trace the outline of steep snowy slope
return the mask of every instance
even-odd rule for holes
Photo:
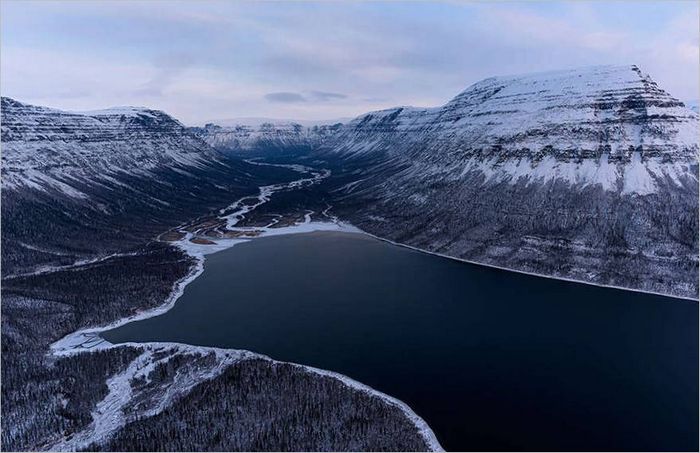
[[[425,109],[404,107],[369,113],[355,119],[325,143],[319,155],[345,161],[336,168],[338,210],[363,228],[384,237],[464,259],[515,269],[610,285],[697,297],[698,193],[698,116],[667,93],[635,66],[605,66],[510,77],[495,77],[478,82],[441,107]]]
[[[2,188],[29,186],[45,190],[49,188],[58,189],[71,196],[82,197],[87,196],[75,188],[74,181],[96,183],[114,180],[114,176],[120,173],[138,174],[147,176],[160,168],[173,167],[204,167],[219,156],[201,141],[190,136],[178,121],[160,111],[141,108],[128,107],[81,113],[63,111],[24,104],[9,98],[2,97]]]
[[[239,154],[247,156],[299,152],[307,152],[320,145],[340,129],[341,124],[327,125],[306,126],[296,123],[263,123],[256,126],[246,125],[220,126],[213,124],[209,124],[201,128],[189,128],[195,135],[201,138],[218,151],[228,154]]]
[[[429,109],[401,108],[369,113],[354,120],[336,138],[338,152],[355,155],[378,150],[450,168],[451,177],[459,179],[471,172],[480,172],[487,181],[508,181],[514,183],[521,179],[546,181],[561,179],[573,185],[599,184],[606,189],[643,194],[653,192],[657,184],[667,182],[682,185],[691,165],[695,164],[698,150],[697,115],[661,89],[635,66],[604,66],[510,77],[493,77],[474,84],[442,107]]]

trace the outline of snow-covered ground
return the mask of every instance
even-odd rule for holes
[[[77,270],[86,265],[99,263],[117,257],[134,256],[139,252],[128,252],[126,253],[114,253],[92,258],[78,260],[71,264],[63,265],[51,265],[41,266],[32,271],[8,275],[4,275],[3,278],[9,279],[10,278],[22,277],[39,275],[56,272],[76,269]],[[49,251],[49,253],[60,254],[60,253]],[[40,250],[39,248],[33,247],[32,248]]]

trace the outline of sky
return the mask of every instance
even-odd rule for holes
[[[0,4],[0,93],[24,102],[68,110],[86,110],[128,105],[162,109],[189,125],[236,117],[260,117],[311,120],[353,117],[364,112],[401,105],[440,106],[473,83],[487,77],[606,64],[636,64],[674,97],[685,101],[698,99],[699,60],[698,31],[699,6],[697,1],[554,1],[404,2],[142,1],[49,1],[3,0]]]

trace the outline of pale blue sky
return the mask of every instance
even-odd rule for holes
[[[5,0],[1,2],[0,83],[2,94],[22,101],[66,109],[85,110],[120,105],[139,105],[162,109],[190,125],[221,118],[262,116],[276,118],[318,119],[354,116],[366,111],[398,105],[441,105],[472,83],[486,77],[599,64],[637,64],[675,97],[685,100],[698,99],[698,3],[694,1],[556,2],[236,2],[154,1],[150,2],[44,1],[37,2]]]

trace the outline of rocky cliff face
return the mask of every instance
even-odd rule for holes
[[[227,126],[220,126],[213,124],[209,124],[201,128],[189,128],[192,132],[218,151],[227,154],[250,156],[299,152],[307,152],[319,146],[341,128],[342,124],[326,125],[320,125],[308,127],[295,123],[263,123],[258,126],[243,125]]]
[[[476,83],[442,107],[423,109],[404,107],[369,113],[356,118],[325,143],[320,154],[344,162],[336,167],[338,210],[366,230],[397,241],[468,260],[514,269],[597,283],[697,298],[698,244],[698,116],[667,93],[635,66],[604,67],[508,77],[494,77]]]

